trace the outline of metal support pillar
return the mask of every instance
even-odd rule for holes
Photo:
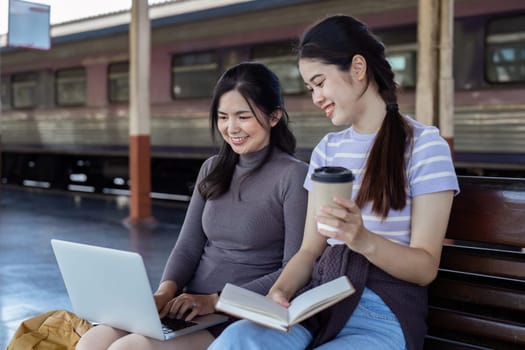
[[[436,125],[437,121],[437,83],[438,61],[437,57],[438,17],[438,0],[419,0],[418,17],[418,52],[417,75],[415,116],[417,120],[428,125]]]
[[[439,127],[442,135],[447,141],[453,152],[454,128],[454,89],[453,66],[453,39],[454,17],[454,0],[440,0],[440,37],[439,88]]]
[[[129,35],[130,45],[130,92],[129,115],[130,120],[129,139],[129,164],[131,193],[130,204],[130,215],[124,222],[129,225],[148,225],[155,222],[151,214],[151,168],[150,145],[150,95],[149,91],[150,73],[150,27],[147,0],[132,0],[131,19]]]

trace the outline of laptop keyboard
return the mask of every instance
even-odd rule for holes
[[[185,328],[196,325],[197,323],[191,321],[187,321],[180,319],[165,317],[161,319],[161,320],[163,327],[163,332],[166,334]]]

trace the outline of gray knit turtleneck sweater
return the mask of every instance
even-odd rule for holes
[[[229,191],[217,198],[205,201],[196,189],[193,193],[180,234],[165,267],[162,279],[175,281],[178,287],[192,293],[209,294],[222,290],[226,282],[240,285],[265,295],[278,276],[283,267],[298,249],[302,241],[307,201],[307,192],[302,185],[307,172],[306,164],[275,148],[266,164],[244,180],[240,181],[244,175],[259,164],[269,149],[268,147],[258,152],[241,155],[235,170]],[[210,170],[214,156],[206,161],[201,168],[197,181],[201,180]]]

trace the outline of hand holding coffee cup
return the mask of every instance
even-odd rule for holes
[[[333,166],[326,166],[315,169],[311,176],[311,178],[313,185],[313,193],[316,213],[320,214],[323,206],[341,207],[332,200],[336,196],[351,199],[352,193],[352,188],[354,177],[353,173],[348,168]],[[317,222],[318,229],[323,229],[328,231],[337,232],[338,230],[331,226]]]

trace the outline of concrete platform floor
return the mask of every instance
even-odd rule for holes
[[[153,215],[158,223],[153,229],[127,229],[121,221],[129,215],[128,201],[126,197],[98,197],[41,191],[27,190],[18,188],[0,187],[0,349],[5,349],[8,343],[21,321],[38,314],[55,309],[65,309],[73,311],[51,248],[50,239],[55,238],[137,252],[141,254],[144,260],[152,288],[156,288],[160,279],[165,262],[176,240],[186,209],[186,205],[174,203],[154,202],[152,207]]]

